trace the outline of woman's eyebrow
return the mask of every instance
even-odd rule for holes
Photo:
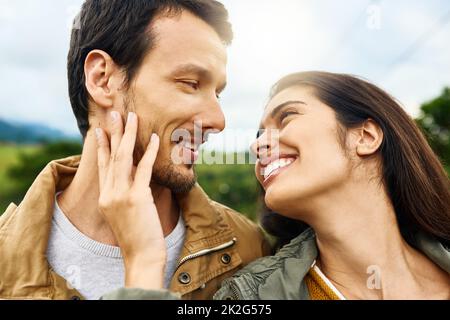
[[[299,100],[292,100],[283,103],[279,105],[272,110],[271,115],[272,118],[276,118],[276,117],[281,110],[286,107],[292,104],[299,104],[308,105],[304,102]]]

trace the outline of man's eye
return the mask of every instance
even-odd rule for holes
[[[199,83],[196,81],[190,81],[187,80],[183,81],[179,81],[182,83],[194,89],[195,90],[197,90],[199,87]]]
[[[260,131],[259,129],[256,135],[256,139],[259,139],[260,135],[261,137],[264,132],[264,129],[260,129]]]

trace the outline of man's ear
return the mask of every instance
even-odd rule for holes
[[[356,147],[356,151],[357,155],[362,156],[369,156],[375,154],[378,150],[383,142],[384,136],[383,132],[380,126],[376,122],[371,119],[367,119],[362,126],[358,128],[358,137]]]
[[[110,56],[105,52],[101,50],[93,50],[87,55],[84,66],[86,82],[85,84],[88,91],[95,104],[102,108],[112,109],[117,92],[120,88],[123,79],[119,79],[122,73],[118,72],[118,68]]]

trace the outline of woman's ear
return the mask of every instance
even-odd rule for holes
[[[109,55],[105,52],[101,50],[93,50],[87,55],[84,66],[84,69],[86,81],[85,85],[91,97],[97,106],[108,109],[113,107],[114,102],[118,87],[119,79],[116,79],[119,75],[117,66]]]
[[[362,156],[368,156],[372,155],[376,153],[380,147],[383,141],[384,137],[383,131],[377,123],[370,118],[363,123],[362,127],[358,128],[358,138],[356,147],[356,151],[357,155]]]

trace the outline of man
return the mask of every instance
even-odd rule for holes
[[[104,294],[124,285],[124,266],[121,251],[110,226],[99,211],[99,185],[95,128],[101,126],[110,137],[113,126],[124,121],[128,114],[135,115],[139,125],[134,152],[134,163],[138,164],[153,132],[160,136],[160,148],[153,170],[151,188],[167,247],[167,261],[165,269],[165,287],[180,294],[183,299],[210,299],[223,280],[251,261],[268,253],[268,247],[258,227],[247,219],[232,210],[210,200],[196,183],[193,164],[174,162],[172,155],[183,153],[195,161],[199,146],[204,141],[188,143],[172,139],[180,130],[192,134],[199,129],[202,133],[223,131],[225,122],[218,98],[226,83],[226,45],[232,41],[231,27],[227,20],[227,12],[221,3],[210,0],[185,0],[159,1],[86,0],[74,26],[68,58],[69,93],[72,105],[84,143],[82,156],[51,162],[38,177],[19,206],[11,205],[0,219],[0,299],[97,299]]]

